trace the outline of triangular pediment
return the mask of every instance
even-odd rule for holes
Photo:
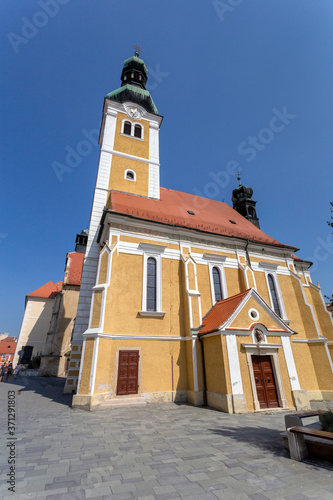
[[[204,334],[210,333],[216,331],[225,332],[229,332],[233,331],[237,332],[244,331],[242,332],[250,331],[258,324],[263,325],[268,332],[273,333],[290,335],[295,333],[271,308],[261,296],[253,288],[246,291],[218,302],[209,312],[205,317],[199,333]]]

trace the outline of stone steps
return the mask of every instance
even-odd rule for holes
[[[131,406],[144,406],[148,405],[144,397],[128,397],[124,396],[124,397],[121,396],[119,397],[105,400],[102,404],[98,406],[98,410],[110,408],[120,407]]]

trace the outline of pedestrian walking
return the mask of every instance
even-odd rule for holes
[[[0,368],[0,383],[6,375],[6,373],[7,369],[6,364],[2,364]]]
[[[16,377],[19,373],[21,369],[21,365],[19,364],[17,365],[16,366],[14,372],[14,379],[16,379]]]
[[[10,378],[12,374],[13,370],[12,363],[9,363],[8,367],[7,368],[6,381],[10,380]]]

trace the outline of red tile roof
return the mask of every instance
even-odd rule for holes
[[[73,285],[81,285],[81,279],[83,263],[84,258],[85,254],[77,252],[71,252],[67,254],[66,263],[66,272],[64,280],[64,284]]]
[[[5,354],[13,354],[15,351],[17,344],[17,338],[15,337],[9,337],[1,341],[0,342],[0,355]]]
[[[111,207],[110,212],[128,215],[137,218],[176,226],[183,227],[230,237],[235,237],[278,246],[286,246],[295,250],[293,246],[283,244],[267,235],[228,205],[224,203],[190,194],[164,188],[160,188],[160,200],[133,195],[115,191],[111,191]],[[188,212],[193,212],[193,215]]]
[[[213,307],[204,318],[202,323],[202,327],[198,334],[209,333],[218,330],[219,327],[226,322],[233,313],[244,298],[250,291],[251,289],[245,291],[226,299],[224,299],[216,303]]]
[[[27,295],[27,297],[31,297],[31,296],[35,297],[48,298],[54,298],[62,289],[63,282],[61,281],[60,281],[55,284],[51,281],[50,281],[44,285],[33,292]]]

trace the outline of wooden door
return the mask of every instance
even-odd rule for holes
[[[258,399],[261,409],[268,408],[275,408],[279,406],[278,401],[277,394],[270,356],[263,356],[253,355],[252,359],[254,375]]]
[[[128,351],[123,350],[119,351],[118,368],[117,395],[121,395],[138,394],[138,375],[139,355],[139,351],[130,350]]]

